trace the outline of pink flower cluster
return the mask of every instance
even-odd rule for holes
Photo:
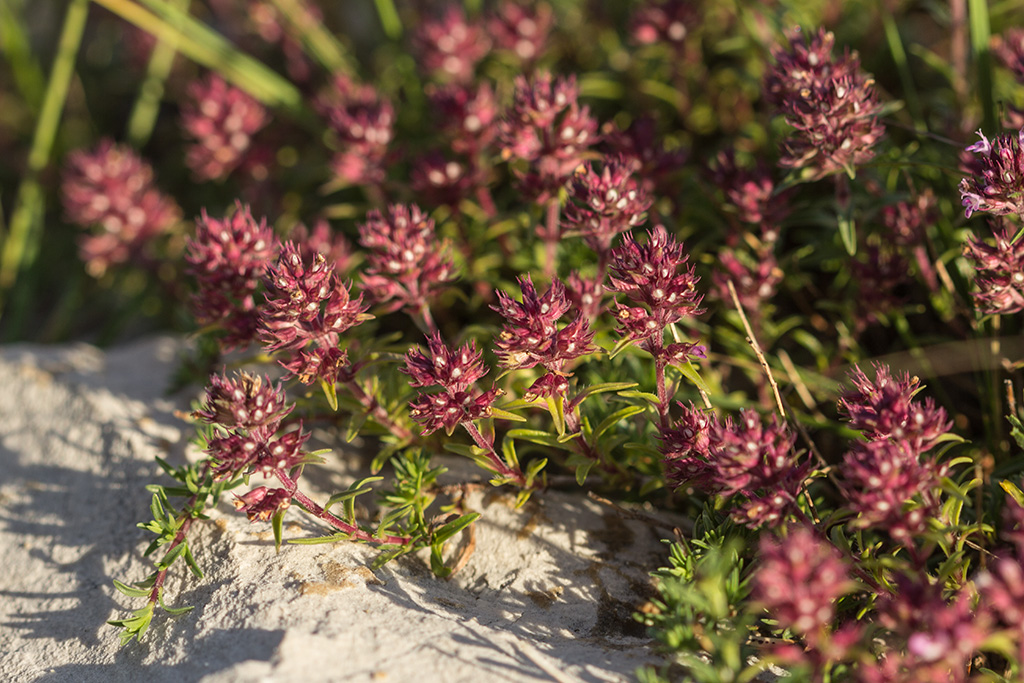
[[[671,364],[685,362],[688,356],[704,357],[704,347],[690,343],[675,343],[664,348],[663,339],[666,327],[686,318],[704,313],[699,307],[702,297],[695,287],[699,279],[692,268],[684,268],[688,257],[684,252],[683,245],[670,236],[664,226],[658,225],[648,233],[648,242],[642,246],[630,235],[625,236],[621,245],[612,251],[610,287],[613,291],[625,294],[628,300],[639,305],[629,306],[617,301],[615,314],[623,337],[637,342],[660,361]]]
[[[253,98],[236,87],[228,85],[219,74],[212,74],[205,79],[193,82],[188,89],[188,98],[182,108],[182,124],[187,133],[196,141],[188,147],[186,162],[199,180],[218,180],[224,178],[241,163],[252,142],[252,136],[267,124],[269,118],[264,107]]]
[[[592,343],[593,335],[586,318],[577,310],[571,322],[558,329],[558,321],[574,308],[566,293],[565,286],[557,279],[543,295],[538,294],[531,279],[528,275],[518,280],[523,300],[518,302],[502,291],[497,292],[498,304],[491,307],[503,316],[505,323],[496,342],[496,354],[502,367],[509,369],[531,368],[540,365],[548,372],[535,382],[525,394],[525,398],[565,396],[568,390],[568,377],[572,375],[565,366],[573,360],[596,351],[597,347]]]
[[[449,348],[438,333],[428,336],[428,350],[412,349],[405,356],[406,365],[400,370],[410,376],[410,385],[415,388],[437,388],[441,391],[423,392],[410,404],[410,413],[413,419],[422,425],[424,434],[429,434],[443,427],[447,434],[451,434],[458,425],[490,416],[492,404],[500,392],[496,387],[482,393],[474,388],[475,383],[488,373],[488,368],[483,364],[482,356],[473,342],[455,349]]]
[[[440,18],[426,18],[419,26],[414,37],[414,48],[419,57],[421,67],[436,78],[457,83],[467,83],[472,81],[476,64],[490,51],[490,37],[483,26],[468,23],[461,7],[453,4],[445,6]]]
[[[765,98],[785,116],[787,123],[796,130],[783,144],[781,166],[803,170],[805,179],[817,179],[841,171],[853,176],[856,168],[870,161],[874,155],[873,147],[884,134],[884,127],[877,118],[880,110],[872,78],[862,72],[857,55],[848,51],[839,59],[833,59],[834,35],[821,28],[816,35],[808,37],[798,32],[791,32],[789,49],[777,48],[773,51],[774,63],[765,78]]]
[[[499,142],[503,158],[525,162],[525,168],[514,165],[512,170],[524,191],[541,203],[556,195],[576,168],[583,162],[586,151],[597,141],[597,121],[590,115],[589,108],[578,104],[579,90],[574,76],[554,79],[549,73],[542,73],[529,82],[523,75],[516,78],[513,105],[499,124]]]
[[[180,218],[180,210],[175,202],[155,187],[151,166],[136,155],[129,147],[105,139],[92,151],[79,150],[69,154],[62,178],[62,198],[66,215],[70,221],[84,227],[97,226],[101,232],[81,237],[79,244],[81,257],[91,275],[99,278],[111,266],[141,259],[152,240],[172,227]]]
[[[969,146],[965,150],[979,155],[971,165],[972,174],[961,180],[959,187],[966,218],[970,218],[974,212],[983,211],[995,215],[1024,214],[1024,127],[1015,135],[998,135],[991,141],[979,130],[980,141]]]
[[[395,116],[392,104],[381,97],[371,85],[358,85],[344,75],[337,75],[332,89],[318,100],[319,109],[326,118],[341,146],[331,162],[332,169],[336,177],[347,184],[362,185],[376,185],[384,179],[389,146],[392,140]]]
[[[267,287],[266,304],[260,315],[260,336],[269,351],[288,350],[292,356],[280,363],[303,383],[309,384],[318,379],[332,386],[339,380],[348,362],[347,352],[340,347],[340,335],[352,327],[372,317],[366,314],[367,307],[360,296],[352,299],[349,287],[339,279],[334,265],[318,252],[313,255],[311,264],[306,262],[297,243],[287,242],[276,263],[269,268],[265,280]]]
[[[216,434],[209,442],[206,452],[213,464],[215,478],[228,480],[258,472],[269,478],[279,471],[287,471],[299,465],[307,457],[302,448],[309,436],[299,428],[278,436],[283,420],[295,406],[286,404],[283,388],[272,384],[269,379],[241,372],[232,378],[222,375],[214,375],[210,379],[204,403],[194,414],[196,418],[216,427]],[[283,490],[260,487],[236,499],[236,507],[245,512],[251,521],[265,520],[290,505],[291,494]]]
[[[433,321],[429,311],[429,304],[455,277],[455,267],[446,246],[438,240],[434,221],[417,206],[413,205],[390,205],[385,213],[373,209],[367,216],[366,222],[359,226],[360,244],[369,251],[368,265],[362,276],[363,285],[377,303],[384,304],[387,311],[402,309],[421,318],[429,329],[433,329]]]
[[[603,257],[608,253],[616,236],[642,224],[645,220],[652,201],[634,177],[631,170],[632,164],[624,157],[607,157],[599,173],[590,162],[585,162],[581,170],[575,174],[567,185],[571,200],[566,206],[562,226],[569,232],[575,231],[582,235],[590,248]]]
[[[979,290],[972,294],[976,308],[984,314],[1010,314],[1024,310],[1024,240],[1013,241],[1012,234],[1008,228],[994,234],[994,245],[971,237],[964,248],[965,256],[972,262],[977,272],[975,281]]]
[[[189,272],[196,280],[198,290],[192,301],[192,308],[197,321],[200,325],[216,325],[226,332],[220,343],[224,349],[247,346],[255,337],[259,326],[259,316],[255,296],[261,281],[280,248],[278,240],[264,218],[258,223],[253,217],[248,206],[239,203],[234,214],[222,219],[213,219],[204,211],[196,223],[196,235],[187,242],[186,260],[189,265]]]

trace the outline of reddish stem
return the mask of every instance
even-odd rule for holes
[[[509,467],[499,455],[495,451],[491,442],[484,438],[477,427],[472,422],[467,420],[461,423],[462,425],[470,435],[476,445],[485,451],[486,456],[498,474],[513,481],[518,485],[522,487],[526,486],[525,475],[520,471]]]
[[[344,382],[354,397],[364,406],[377,423],[389,430],[392,434],[405,441],[412,441],[414,437],[413,433],[407,428],[395,422],[375,397],[365,392],[355,379]]]
[[[353,540],[357,540],[374,543],[402,545],[408,545],[411,541],[410,537],[386,535],[378,537],[342,520],[325,510],[318,504],[303,493],[298,490],[298,483],[281,469],[276,469],[275,475],[289,492],[293,499],[306,509],[309,513],[333,527],[351,536]]]

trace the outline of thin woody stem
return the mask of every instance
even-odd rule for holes
[[[767,362],[748,320],[745,314],[732,280],[729,280],[727,284],[735,308],[739,315],[747,336],[747,341],[752,348],[766,375],[773,392],[780,417],[785,421],[787,418],[778,386],[771,369]]]

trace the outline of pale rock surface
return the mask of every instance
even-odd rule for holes
[[[485,514],[477,525],[475,553],[451,582],[433,579],[423,557],[407,558],[371,572],[375,550],[358,544],[288,545],[275,555],[269,524],[251,524],[224,500],[198,532],[193,546],[206,578],[185,580],[178,566],[166,593],[169,605],[194,604],[194,611],[174,618],[160,612],[142,642],[119,648],[116,629],[104,623],[142,605],[114,591],[112,577],[128,582],[145,578],[152,566],[141,553],[152,536],[134,525],[149,518],[146,484],[163,480],[153,455],[181,464],[188,456],[188,426],[175,416],[196,393],[164,396],[182,343],[168,337],[142,341],[103,353],[89,346],[0,347],[0,681],[146,682],[323,681],[629,681],[638,666],[658,662],[643,631],[630,615],[653,595],[648,573],[667,560],[659,530],[578,495],[544,493],[516,512],[507,494],[471,495],[468,506]],[[286,518],[286,537],[307,537],[325,533],[296,511]],[[349,482],[340,474],[308,473],[320,500]],[[480,473],[454,462],[459,477],[478,478]]]

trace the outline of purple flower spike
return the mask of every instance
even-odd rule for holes
[[[961,180],[959,187],[966,218],[979,211],[989,212],[994,215],[1023,214],[1024,210],[1024,145],[1022,141],[1023,129],[1016,135],[999,135],[990,141],[979,131],[981,141],[965,149],[980,155],[970,166],[970,176]]]

